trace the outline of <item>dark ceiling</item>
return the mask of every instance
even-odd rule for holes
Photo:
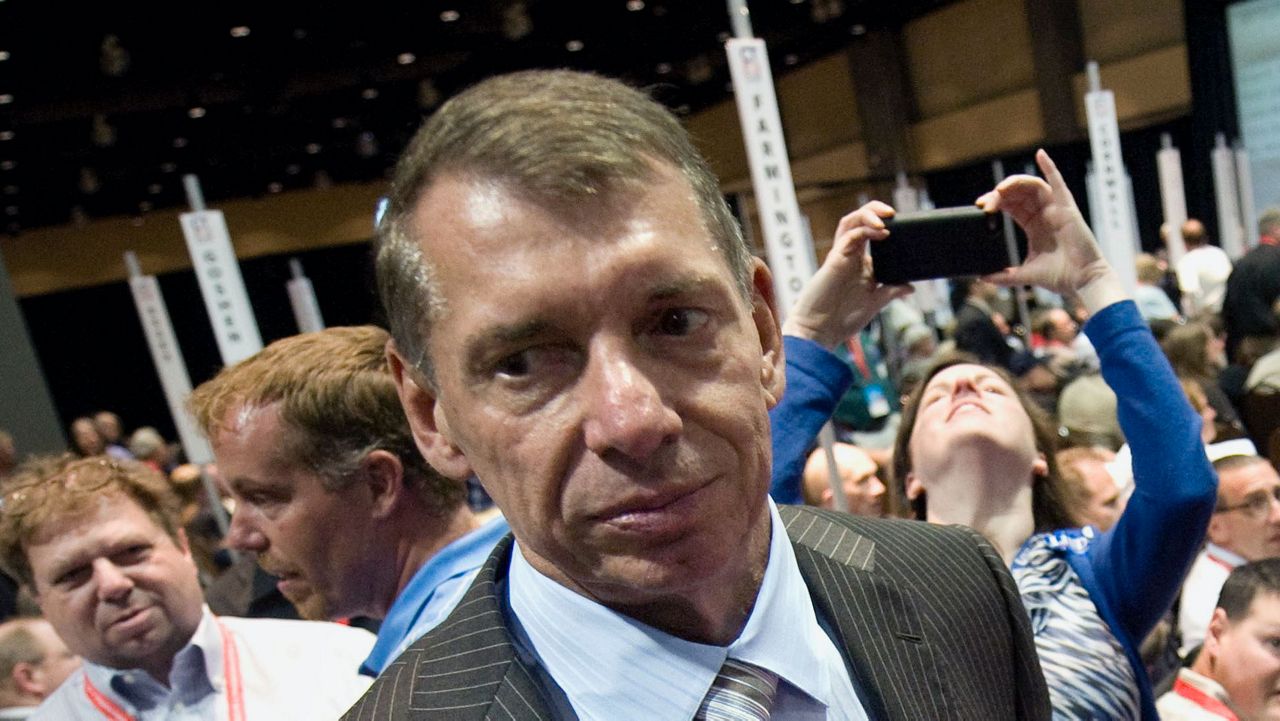
[[[595,70],[654,88],[658,98],[680,113],[694,112],[730,95],[723,43],[731,31],[726,6],[721,0],[483,0],[290,4],[256,3],[148,4],[145,16],[134,3],[68,3],[45,0],[0,0],[0,231],[15,235],[29,229],[186,205],[180,176],[195,173],[209,202],[383,177],[423,116],[451,94],[487,75],[528,67],[568,67]],[[832,52],[869,28],[894,25],[947,3],[943,0],[752,0],[753,29],[768,42],[775,73]]]

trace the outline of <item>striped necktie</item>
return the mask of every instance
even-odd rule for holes
[[[693,721],[767,721],[777,689],[778,675],[764,669],[733,659],[726,660],[695,716]]]

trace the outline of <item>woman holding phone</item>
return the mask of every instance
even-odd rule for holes
[[[1008,212],[1028,235],[1028,258],[1020,265],[986,277],[999,285],[1033,284],[1079,299],[1092,315],[1084,330],[1099,352],[1104,379],[1117,394],[1119,421],[1133,452],[1135,491],[1119,521],[1107,532],[1071,528],[1054,460],[1056,433],[1038,408],[1023,396],[1003,370],[956,358],[934,367],[906,403],[893,457],[895,478],[905,491],[917,518],[931,522],[964,524],[984,534],[1009,565],[1031,619],[1056,718],[1158,719],[1138,646],[1173,601],[1186,570],[1197,551],[1216,501],[1216,480],[1200,439],[1200,420],[1119,279],[1103,256],[1055,165],[1042,150],[1036,156],[1045,179],[1013,175],[976,201],[983,210]],[[838,336],[840,320],[857,320],[841,310],[842,297],[833,290],[842,282],[854,285],[863,299],[881,299],[890,293],[873,280],[860,245],[887,237],[880,219],[893,212],[886,207],[850,214],[857,219],[841,229],[858,240],[836,243],[847,254],[843,266],[827,260],[783,330],[796,337],[813,338],[816,329]],[[788,485],[790,436],[815,428],[813,386],[802,383],[797,399],[786,396],[775,414],[775,491]]]

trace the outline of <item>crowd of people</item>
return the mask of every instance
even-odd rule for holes
[[[195,388],[188,404],[217,461],[193,467],[150,426],[125,434],[120,418],[107,410],[72,421],[68,454],[20,459],[9,435],[0,432],[0,563],[16,591],[14,619],[0,625],[0,718],[469,719],[859,719],[1280,719],[1280,485],[1271,438],[1247,399],[1280,386],[1280,210],[1263,213],[1258,246],[1232,264],[1194,219],[1180,229],[1189,251],[1171,268],[1159,256],[1140,256],[1132,295],[1105,259],[1051,157],[1036,153],[1041,177],[1013,175],[974,201],[983,211],[1009,214],[1028,236],[1027,260],[995,275],[952,282],[953,324],[937,329],[906,287],[877,283],[867,244],[890,241],[891,207],[875,200],[840,219],[829,253],[782,322],[767,265],[751,255],[716,180],[675,117],[641,92],[596,75],[537,70],[492,78],[453,98],[426,121],[400,159],[376,242],[377,283],[390,328],[338,328],[281,339]],[[1012,300],[1033,287],[1028,318]]]

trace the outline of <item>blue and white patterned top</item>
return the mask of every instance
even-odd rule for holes
[[[1140,698],[1138,681],[1122,645],[1100,614],[1079,576],[1066,560],[1067,544],[1077,540],[1089,540],[1086,536],[1073,537],[1060,533],[1044,533],[1031,536],[1013,559],[1011,570],[1030,618],[1037,649],[1050,693],[1054,719],[1111,719],[1117,721],[1140,719]]]

